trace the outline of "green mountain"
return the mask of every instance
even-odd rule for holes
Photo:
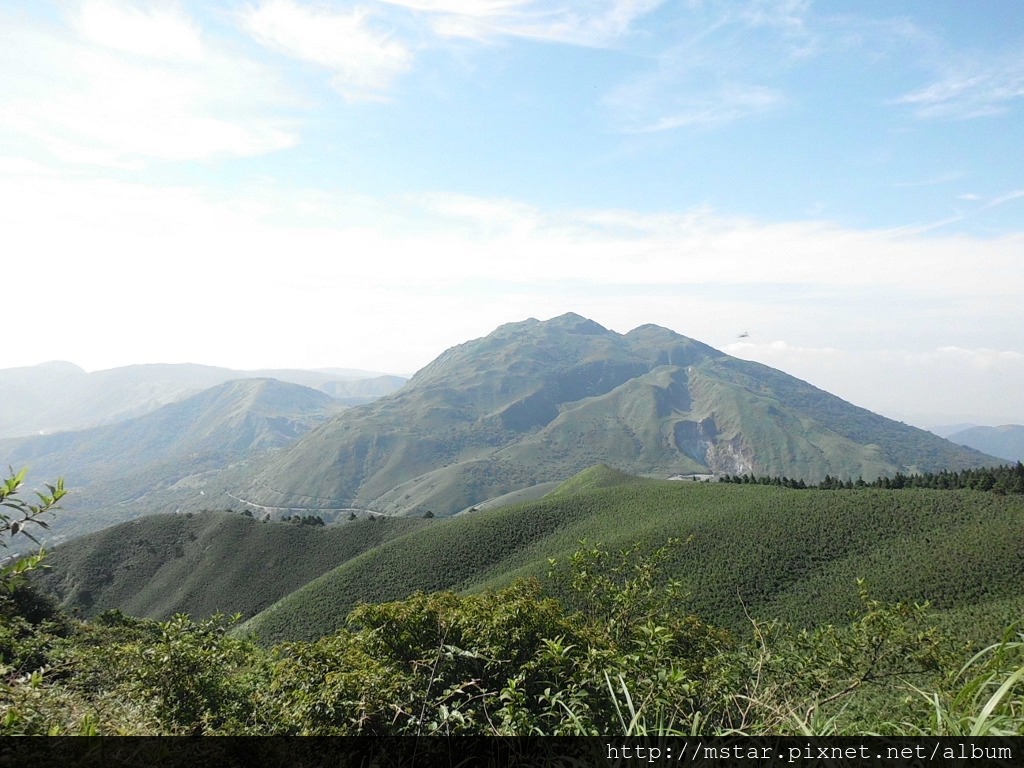
[[[602,461],[633,473],[665,478],[696,473],[758,473],[818,481],[827,474],[852,478],[998,463],[994,458],[861,409],[789,375],[757,363],[740,360],[664,328],[646,324],[622,336],[578,315],[569,314],[544,322],[529,320],[502,326],[488,336],[451,348],[419,372],[398,392],[339,415],[268,462],[231,492],[254,503],[315,511],[357,506],[391,514],[455,514],[507,493],[562,479]]]
[[[73,513],[55,517],[51,543],[148,512],[181,504],[203,507],[204,494],[197,487],[233,464],[253,455],[288,445],[345,407],[324,392],[272,379],[241,379],[220,384],[136,418],[83,430],[0,440],[0,466],[30,467],[29,483],[43,483],[62,476],[72,491]]]
[[[961,444],[1003,459],[1011,461],[1024,461],[1024,425],[1004,425],[996,427],[978,426],[958,431],[949,435],[947,439],[954,443]]]
[[[190,455],[218,454],[231,457],[256,449],[282,447],[308,431],[331,414],[342,409],[329,395],[301,386],[268,379],[245,379],[224,383],[160,408],[148,414],[113,424],[82,430],[0,440],[0,462],[17,466],[31,465],[33,475],[49,477],[62,474],[68,485],[80,485],[99,475],[136,469],[153,463]]]

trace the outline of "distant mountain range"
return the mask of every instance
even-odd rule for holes
[[[257,450],[281,447],[295,440],[332,415],[344,410],[344,406],[329,395],[314,389],[273,379],[240,379],[219,384],[140,416],[111,424],[74,431],[0,440],[0,460],[13,466],[30,466],[33,476],[50,478],[62,476],[70,486],[93,482],[100,478],[137,470],[156,463],[181,462],[188,458],[216,456],[227,461]]]
[[[1004,425],[996,427],[976,426],[956,431],[948,435],[947,439],[954,443],[961,444],[1009,461],[1024,461],[1024,425]]]
[[[267,458],[232,491],[251,503],[312,511],[356,507],[402,515],[453,515],[503,494],[556,482],[599,462],[647,476],[667,477],[700,473],[768,474],[817,481],[828,475],[852,478],[995,464],[996,458],[867,411],[773,368],[733,357],[664,328],[648,324],[622,335],[572,313],[546,321],[529,320],[502,326],[488,336],[451,348],[414,376],[400,391],[340,414],[288,448]]]
[[[29,467],[28,482],[36,485],[63,477],[71,493],[65,506],[74,513],[55,517],[53,531],[56,541],[191,499],[202,507],[203,495],[196,487],[226,469],[259,453],[288,445],[345,408],[344,403],[319,390],[274,379],[249,378],[221,383],[142,415],[114,423],[73,431],[0,440],[0,466]]]
[[[322,371],[285,370],[244,371],[192,364],[133,365],[88,373],[72,363],[58,361],[30,367],[0,369],[0,438],[71,430],[112,423],[144,414],[189,395],[230,380],[244,378],[272,378],[320,390],[350,405],[363,403],[400,388],[405,378],[349,369],[330,369]]]
[[[136,366],[89,375],[67,363],[0,371],[0,386],[21,393],[2,408],[6,424],[63,424],[90,420],[107,422],[83,429],[0,440],[0,466],[29,467],[32,485],[64,477],[72,491],[66,505],[71,513],[57,516],[51,543],[153,512],[250,507],[259,516],[318,515],[328,523],[354,515],[443,516],[539,498],[568,477],[598,463],[650,477],[753,473],[819,482],[825,476],[855,478],[999,464],[1000,459],[859,408],[776,369],[738,359],[667,329],[648,324],[621,335],[573,313],[542,322],[532,319],[502,326],[489,335],[447,350],[399,389],[399,376],[341,380],[350,371],[278,372],[317,387],[270,378],[217,379],[237,372],[200,366]],[[31,415],[27,402],[60,391],[64,398]],[[373,401],[347,408],[340,394]]]

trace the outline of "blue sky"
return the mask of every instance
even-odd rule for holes
[[[259,0],[220,2],[33,1],[0,5],[0,231],[5,232],[5,367],[63,358],[93,369],[138,362],[197,362],[247,368],[341,366],[408,373],[449,347],[509,321],[576,311],[620,332],[650,321],[799,376],[865,407],[918,424],[1024,422],[1024,14],[1019,3],[638,0]]]

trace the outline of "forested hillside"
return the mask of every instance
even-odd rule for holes
[[[67,606],[91,615],[114,607],[139,616],[166,619],[179,610],[202,618],[217,610],[253,618],[242,628],[266,643],[317,638],[342,627],[346,614],[360,603],[402,599],[415,592],[443,589],[474,590],[505,585],[518,576],[546,576],[550,558],[563,560],[585,540],[617,550],[639,544],[642,552],[674,539],[663,566],[666,577],[678,580],[687,595],[685,607],[723,627],[740,628],[750,615],[778,618],[805,626],[841,621],[858,605],[857,579],[865,579],[876,596],[887,601],[930,601],[957,633],[995,632],[1024,606],[1019,586],[1024,580],[1024,497],[1013,489],[1024,480],[1024,467],[879,479],[871,484],[899,482],[902,488],[849,487],[788,489],[781,478],[734,476],[728,482],[656,481],[597,466],[570,479],[542,500],[445,519],[377,517],[321,527],[311,514],[288,522],[260,522],[237,512],[152,516],[82,538],[55,551],[41,582]],[[987,491],[951,488],[953,480],[988,487]],[[911,487],[941,482],[950,489]]]
[[[415,591],[451,588],[471,590],[507,584],[516,577],[545,575],[550,558],[564,559],[584,541],[599,542],[615,551],[636,544],[651,549],[671,538],[680,542],[669,550],[664,567],[666,575],[679,581],[687,595],[686,608],[720,625],[737,628],[746,623],[746,615],[773,617],[804,625],[841,621],[857,604],[857,580],[863,577],[880,600],[934,603],[957,627],[995,632],[1024,609],[1024,496],[957,490],[906,489],[796,490],[776,486],[626,479],[620,474],[599,466],[570,481],[564,490],[537,502],[460,516],[390,541],[339,566],[249,621],[243,628],[269,643],[295,638],[314,639],[341,626],[343,617],[360,602],[400,599]],[[958,618],[964,611],[973,617],[964,624]]]
[[[71,544],[56,549],[48,559],[49,567],[36,578],[40,588],[54,595],[62,606],[86,617],[114,609],[139,617],[166,619],[178,612],[204,617],[220,612],[237,613],[246,619],[340,564],[394,537],[416,531],[429,521],[409,518],[384,519],[325,527],[321,519],[309,516],[274,522],[256,520],[250,512],[211,512],[154,515],[134,520],[74,540]]]

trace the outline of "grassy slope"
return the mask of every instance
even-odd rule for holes
[[[752,614],[808,624],[843,620],[857,604],[857,578],[866,577],[874,596],[886,600],[930,600],[978,637],[988,637],[1006,624],[997,618],[1018,609],[1024,577],[1024,498],[979,493],[921,490],[795,491],[772,487],[624,479],[612,471],[596,469],[542,501],[448,519],[367,552],[330,571],[249,621],[244,629],[267,642],[319,636],[340,627],[348,610],[359,602],[398,599],[416,590],[473,589],[502,584],[516,576],[544,574],[550,557],[565,559],[584,539],[618,549],[639,541],[652,549],[673,536],[683,541],[674,551],[668,570],[685,584],[692,597],[684,608],[731,627],[744,624],[744,605]]]
[[[39,579],[45,588],[57,594],[65,606],[92,615],[113,608],[148,618],[165,618],[179,611],[199,617],[218,612],[252,615],[325,572],[395,536],[415,531],[429,521],[410,519],[385,519],[355,522],[325,528],[278,522],[263,523],[236,513],[210,512],[191,515],[156,515],[131,521],[78,539],[51,552],[47,562],[51,566]]]

